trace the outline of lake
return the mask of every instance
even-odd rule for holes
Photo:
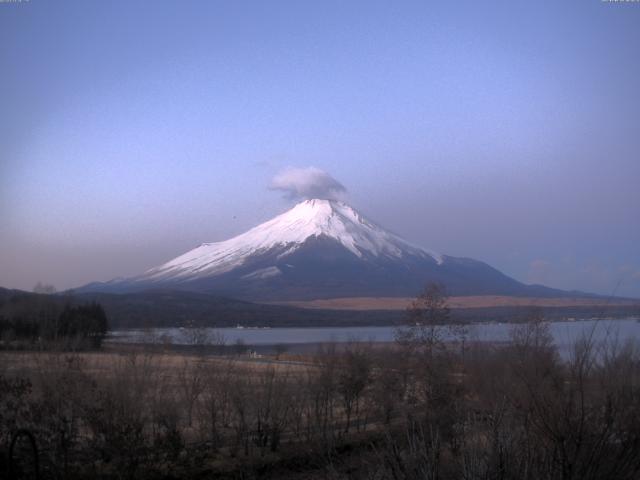
[[[205,329],[210,337],[222,336],[228,346],[242,340],[246,345],[259,346],[314,344],[330,342],[368,341],[377,342],[390,342],[394,340],[395,327],[333,327],[323,328],[312,327],[308,328],[217,328]],[[640,321],[636,318],[621,319],[585,320],[550,322],[550,330],[556,345],[560,351],[568,351],[569,347],[584,334],[592,334],[596,341],[606,340],[624,342],[631,339],[640,340]],[[179,345],[191,344],[190,330],[182,328],[158,328],[143,330],[124,330],[112,332],[108,340],[129,343],[155,343],[166,340]],[[505,323],[484,323],[469,326],[469,341],[492,342],[505,342],[510,340],[510,332],[514,325]],[[445,327],[442,332],[444,338],[452,338]]]

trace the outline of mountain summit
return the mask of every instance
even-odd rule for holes
[[[368,220],[351,207],[341,202],[333,200],[312,199],[299,203],[290,210],[244,233],[226,241],[213,243],[206,243],[164,264],[150,270],[138,278],[159,281],[172,279],[180,281],[186,281],[225,273],[251,262],[251,258],[275,252],[278,260],[286,258],[305,246],[307,242],[315,240],[332,241],[341,246],[356,257],[363,259],[371,257],[386,257],[392,259],[400,259],[407,256],[417,256],[440,262],[440,258],[411,245]],[[247,274],[252,277],[278,274],[277,262],[265,271],[256,271]]]
[[[211,292],[255,300],[278,300],[365,296],[414,296],[428,281],[442,282],[453,295],[499,294],[504,295],[536,295],[555,296],[564,292],[537,286],[527,286],[476,260],[439,255],[413,245],[374,223],[343,202],[333,200],[313,199],[300,202],[288,211],[229,240],[204,244],[136,277],[86,286],[82,290],[105,291],[130,291],[154,288],[167,288]]]

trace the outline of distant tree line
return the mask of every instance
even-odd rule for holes
[[[102,306],[96,302],[76,305],[71,297],[61,297],[48,294],[39,294],[19,293],[0,300],[0,345],[4,348],[26,348],[37,344],[42,347],[54,346],[66,349],[88,349],[99,348],[109,329],[107,316]]]
[[[243,326],[298,327],[394,326],[404,322],[406,313],[401,310],[335,310],[309,309],[280,305],[257,304],[208,294],[182,291],[163,291],[159,290],[117,294],[97,293],[79,293],[74,296],[76,303],[94,301],[100,303],[108,314],[110,327],[114,329],[184,327],[234,327],[238,324]],[[612,305],[603,306],[542,307],[542,312],[547,320],[562,320],[568,318],[589,318],[597,316],[626,318],[640,315],[640,305]],[[476,308],[451,308],[449,318],[456,323],[468,323],[488,321],[510,322],[527,317],[528,307],[510,306]]]

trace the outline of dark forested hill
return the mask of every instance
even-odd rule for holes
[[[0,316],[7,317],[23,310],[44,309],[59,311],[67,304],[84,304],[95,302],[103,306],[112,329],[156,327],[202,326],[218,327],[253,326],[285,327],[392,325],[403,321],[406,313],[401,310],[371,310],[367,311],[310,309],[288,306],[258,304],[220,296],[194,292],[159,290],[122,294],[100,293],[66,293],[62,295],[44,295],[0,288]],[[540,309],[548,319],[577,318],[587,318],[595,316],[640,316],[640,305],[616,305],[605,307],[599,306],[547,307]],[[481,321],[517,321],[527,314],[531,307],[452,308],[452,318],[470,322]]]

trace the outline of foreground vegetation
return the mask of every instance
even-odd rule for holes
[[[240,356],[220,357],[195,354],[174,354],[164,350],[83,352],[4,352],[0,364],[0,472],[8,471],[10,443],[14,440],[11,469],[15,478],[31,478],[35,465],[34,439],[41,478],[205,478],[214,474],[221,478],[334,478],[391,479],[568,479],[637,478],[640,472],[640,354],[633,345],[595,345],[586,337],[576,345],[568,363],[559,359],[544,323],[536,318],[514,328],[510,346],[443,344],[429,325],[415,325],[400,332],[398,344],[386,348],[356,343],[339,349],[329,344],[307,359],[251,360]]]
[[[453,322],[442,286],[431,285],[409,307],[406,326],[398,328],[395,344],[326,344],[307,357],[286,356],[284,347],[272,358],[247,356],[247,348],[211,348],[213,343],[224,347],[224,338],[208,338],[203,328],[184,330],[191,346],[177,351],[173,346],[162,342],[144,347],[113,345],[99,350],[106,327],[105,313],[97,304],[75,305],[56,297],[34,296],[3,304],[3,350],[0,354],[0,474],[13,478],[240,478],[470,479],[631,479],[640,477],[640,352],[634,343],[618,344],[613,336],[603,343],[595,343],[591,331],[574,345],[570,358],[560,359],[541,311],[530,312],[527,321],[513,326],[509,344],[496,345],[469,343],[466,325]],[[443,324],[448,330],[448,343],[444,342]]]

